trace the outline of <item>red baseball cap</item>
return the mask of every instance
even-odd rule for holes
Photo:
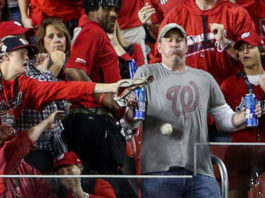
[[[54,168],[58,168],[58,167],[66,165],[70,165],[83,164],[82,162],[76,153],[72,152],[65,152],[58,156],[54,159]]]
[[[240,36],[235,43],[234,46],[235,49],[238,49],[240,43],[244,42],[249,44],[253,46],[257,46],[259,45],[264,46],[265,43],[264,42],[263,38],[261,36],[254,32],[246,32],[240,35]]]
[[[16,35],[27,34],[25,35],[30,36],[34,34],[34,29],[32,28],[24,28],[21,23],[20,23],[16,21],[5,21],[0,23],[0,39],[1,39],[9,35],[15,36]]]

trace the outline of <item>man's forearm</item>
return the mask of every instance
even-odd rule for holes
[[[234,126],[237,130],[242,128],[243,126],[244,128],[245,122],[245,112],[243,111],[238,112],[234,113],[234,114],[232,118],[232,122]]]
[[[24,17],[28,17],[28,10],[29,4],[29,0],[18,0],[19,7],[22,19]]]
[[[34,142],[37,141],[41,134],[50,124],[50,122],[46,119],[44,120],[37,125],[33,127],[28,130],[28,135],[30,139]]]

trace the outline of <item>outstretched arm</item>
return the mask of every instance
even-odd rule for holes
[[[44,120],[37,125],[33,127],[28,130],[28,134],[29,138],[33,141],[37,141],[37,140],[40,136],[42,132],[46,129],[53,126],[52,125],[52,124],[54,120],[60,120],[65,118],[65,112],[63,111],[56,111],[51,114],[50,114],[48,118]]]
[[[31,18],[28,15],[28,11],[30,0],[18,0],[19,7],[21,15],[22,22],[25,28],[31,28],[33,27]]]

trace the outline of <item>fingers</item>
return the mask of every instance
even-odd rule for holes
[[[36,55],[35,56],[34,60],[35,58],[35,64],[37,65],[42,64],[45,60],[46,59],[50,58],[48,57],[50,56],[46,53],[40,53]]]
[[[133,110],[133,108],[134,110],[137,105],[137,99],[136,95],[132,92],[128,97],[127,101],[128,99],[128,105],[127,106],[128,108]]]
[[[66,112],[61,110],[57,110],[59,111],[53,112],[55,113],[54,120],[61,120],[66,118]]]
[[[258,102],[255,108],[255,115],[259,118],[260,118],[262,114],[262,110],[261,107],[260,102]]]
[[[157,12],[155,10],[153,7],[151,7],[147,2],[146,5],[142,8],[139,10],[138,15],[139,20],[144,24],[147,23],[148,20],[151,20],[151,15]]]
[[[225,44],[223,43],[227,42],[226,35],[226,33],[224,29],[224,25],[222,24],[214,23],[210,23],[210,30],[211,32],[214,36],[216,41],[217,41],[222,44]]]
[[[262,87],[263,92],[265,92],[265,73],[264,73],[260,76],[259,82],[261,89]]]

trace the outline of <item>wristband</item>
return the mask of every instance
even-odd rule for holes
[[[224,50],[228,50],[229,49],[233,46],[234,42],[232,40],[228,40],[228,44],[224,47],[222,46]]]
[[[103,100],[103,99],[105,95],[105,93],[102,93],[100,96],[99,100],[98,101],[101,105]]]

